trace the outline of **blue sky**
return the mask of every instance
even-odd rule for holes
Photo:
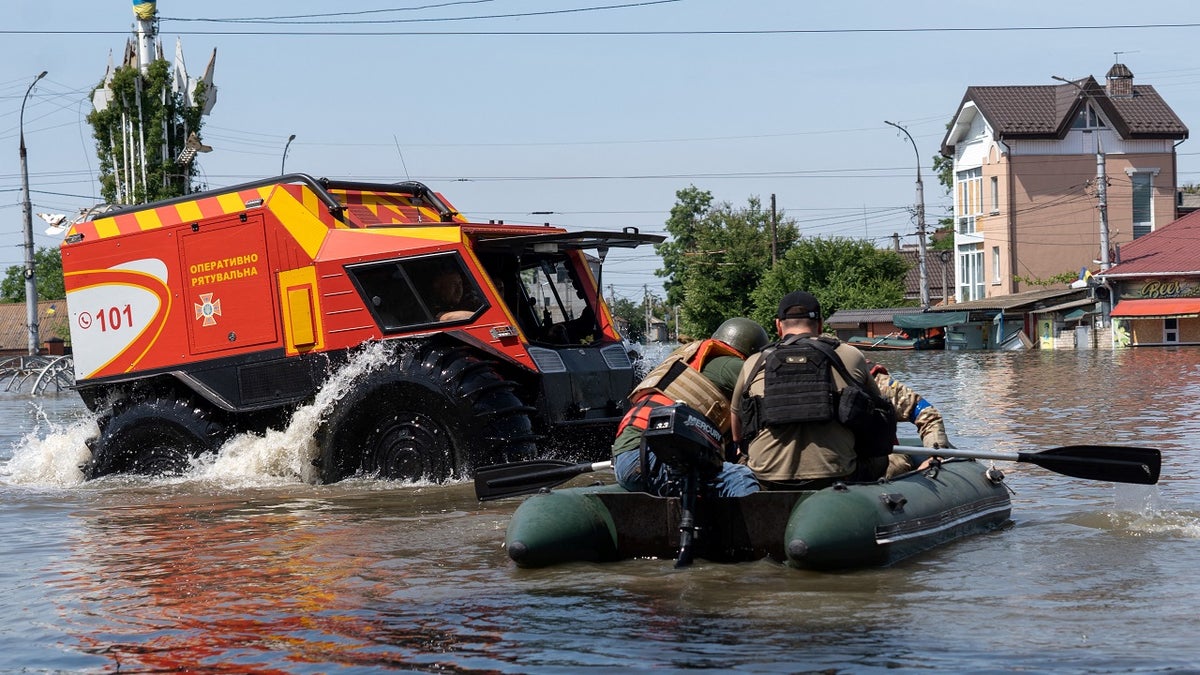
[[[1141,13],[1125,2],[1058,3],[1015,1],[997,5],[950,5],[940,2],[841,2],[678,0],[363,0],[358,3],[160,0],[161,36],[169,58],[181,36],[189,73],[199,76],[215,46],[218,99],[202,135],[215,151],[200,157],[201,179],[213,188],[277,174],[289,133],[297,135],[287,157],[287,170],[341,178],[424,181],[472,218],[556,224],[573,229],[635,227],[660,234],[677,190],[693,184],[738,207],[756,195],[798,221],[804,234],[866,236],[885,246],[896,231],[915,244],[912,207],[917,157],[907,139],[883,120],[905,124],[918,144],[930,224],[949,204],[930,167],[946,125],[969,85],[1052,84],[1051,76],[1103,78],[1118,53],[1140,84],[1153,84],[1189,127],[1200,130],[1200,66],[1192,48],[1200,34],[1200,6],[1194,2],[1153,2]],[[23,261],[17,116],[25,90],[40,71],[48,70],[26,104],[24,125],[34,212],[74,213],[97,200],[96,159],[86,115],[111,51],[119,58],[134,21],[130,0],[10,1],[0,46],[0,267]],[[645,249],[610,254],[603,281],[619,296],[641,298],[643,286],[661,295],[657,256]],[[403,23],[253,24],[199,20],[396,10],[326,17],[326,21],[407,21]],[[1179,146],[1180,181],[1200,183],[1200,138]],[[35,217],[35,245],[57,245]]]

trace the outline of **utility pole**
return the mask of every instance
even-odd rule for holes
[[[771,261],[773,267],[777,262],[777,221],[776,196],[773,192],[770,197],[771,211]]]
[[[22,206],[24,233],[25,265],[24,271],[26,298],[28,341],[28,355],[33,356],[38,354],[39,346],[39,329],[37,319],[37,288],[35,274],[34,242],[32,228],[32,210],[29,185],[27,161],[27,152],[23,132],[23,117],[26,101],[37,82],[47,75],[47,71],[42,71],[29,86],[22,100],[19,118],[19,150],[23,197]]]
[[[1111,266],[1109,255],[1109,231],[1107,213],[1107,192],[1106,161],[1100,137],[1097,133],[1096,138],[1096,156],[1097,206],[1099,213],[1100,243],[1100,268],[1101,272],[1107,271]],[[1080,100],[1086,101],[1087,93],[1079,83],[1053,74],[1052,79],[1063,82],[1072,86],[1079,92],[1078,96]]]
[[[1109,247],[1109,231],[1107,213],[1107,197],[1106,160],[1100,140],[1097,135],[1097,152],[1096,156],[1097,176],[1097,192],[1099,216],[1100,238],[1100,272],[1105,272],[1110,268]]]
[[[923,191],[923,183],[920,168],[920,156],[915,141],[906,128],[898,124],[885,120],[885,124],[895,127],[905,134],[912,145],[916,158],[916,184],[917,214],[916,212],[919,254],[920,299],[922,308],[928,308],[930,304],[929,290],[926,261],[925,209]]]
[[[650,343],[650,323],[651,319],[650,298],[648,290],[648,286],[644,284],[643,290],[644,294],[644,302],[645,342]]]

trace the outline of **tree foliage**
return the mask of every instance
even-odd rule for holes
[[[901,256],[892,250],[877,249],[869,241],[839,237],[825,238],[804,238],[795,243],[772,269],[768,270],[751,295],[752,306],[748,315],[766,327],[772,327],[779,301],[786,293],[799,289],[806,290],[818,298],[825,319],[840,308],[879,308],[905,306],[903,279],[909,267]]]
[[[173,93],[171,67],[165,59],[152,61],[144,77],[135,65],[116,68],[109,86],[112,92],[111,101],[104,110],[90,112],[87,119],[92,126],[100,165],[101,194],[107,203],[139,204],[182,195],[190,191],[196,168],[194,163],[179,164],[175,161],[189,134],[200,132],[203,103],[203,82],[197,85],[195,96],[196,106],[188,106],[183,93]],[[145,157],[145,181],[138,170],[132,181],[127,181],[125,176],[131,165],[140,167],[143,150]],[[164,155],[164,140],[168,146]],[[106,85],[102,81],[97,90]]]
[[[61,253],[58,248],[40,247],[34,251],[34,266],[38,297],[39,300],[56,300],[65,298]],[[3,280],[0,283],[0,300],[7,302],[24,302],[26,298],[24,271],[24,265],[7,267]]]
[[[688,336],[701,337],[711,334],[724,320],[733,316],[748,316],[752,307],[749,294],[759,283],[764,273],[771,265],[771,213],[764,210],[758,197],[749,198],[745,207],[736,208],[727,203],[713,205],[711,194],[693,186],[675,193],[678,200],[665,227],[673,239],[655,247],[663,258],[663,266],[657,274],[667,277],[668,303],[680,308],[680,331]],[[781,256],[797,240],[797,229],[794,222],[777,213],[776,249]]]

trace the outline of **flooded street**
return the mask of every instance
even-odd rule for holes
[[[1200,481],[1194,464],[1200,442],[1200,348],[1146,349],[1117,352],[933,352],[869,354],[940,408],[957,447],[1012,452],[1075,444],[1142,445],[1163,450],[1162,481],[1155,488],[1072,479],[1028,464],[999,463],[1012,489],[1013,528],[954,543],[891,567],[835,574],[798,571],[767,561],[727,566],[705,562],[677,571],[667,559],[519,571],[502,551],[505,527],[520,498],[479,504],[470,485],[406,485],[364,480],[314,486],[300,471],[306,439],[300,431],[240,440],[223,458],[178,479],[107,478],[85,484],[77,470],[95,423],[73,394],[35,399],[11,394],[0,397],[0,414],[7,420],[0,441],[0,585],[7,609],[0,621],[0,670],[34,673],[79,672],[317,673],[399,671],[506,673],[708,669],[745,672],[1153,672],[1200,669],[1194,638],[1200,634],[1200,583],[1193,573],[1200,546]],[[611,481],[609,473],[577,479]]]

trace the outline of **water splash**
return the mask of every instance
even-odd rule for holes
[[[1200,539],[1200,513],[1179,511],[1169,507],[1157,487],[1149,488],[1122,485],[1117,487],[1115,494],[1115,511],[1107,514],[1112,526],[1133,536],[1151,536],[1173,538]]]
[[[72,420],[67,423],[60,423],[41,406],[37,406],[38,425],[14,445],[12,458],[0,470],[0,478],[14,484],[66,487],[80,484],[85,480],[81,467],[92,455],[86,445],[86,440],[98,434],[99,430],[94,417]]]
[[[370,342],[356,352],[345,365],[333,372],[312,401],[296,410],[285,429],[269,429],[263,434],[248,433],[238,434],[225,443],[216,455],[198,458],[186,475],[171,479],[135,477],[114,477],[110,480],[142,482],[148,480],[176,482],[203,481],[230,487],[302,482],[315,484],[319,477],[313,462],[318,453],[315,435],[325,416],[360,377],[391,363],[395,355],[393,348],[381,342]],[[0,467],[0,478],[14,484],[34,486],[73,486],[85,482],[81,466],[92,458],[86,442],[100,433],[95,417],[88,413],[82,418],[65,424],[40,411],[35,428],[15,444],[11,460]]]
[[[296,409],[285,429],[269,429],[263,434],[240,434],[227,441],[215,456],[199,458],[195,467],[189,476],[205,480],[222,480],[237,479],[239,483],[287,481],[317,482],[319,475],[314,463],[319,452],[315,439],[318,428],[328,413],[359,379],[373,371],[393,363],[394,351],[382,342],[370,342],[352,356],[346,365],[335,371],[318,392],[313,401]]]

